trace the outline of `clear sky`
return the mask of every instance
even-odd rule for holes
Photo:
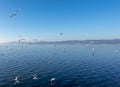
[[[0,0],[0,41],[12,41],[16,40],[20,38],[24,38],[28,40],[36,39],[44,41],[69,40],[76,40],[97,39],[116,39],[120,38],[120,0]],[[19,8],[20,8],[20,10],[17,15],[11,18],[9,17]],[[63,35],[59,35],[62,31]]]

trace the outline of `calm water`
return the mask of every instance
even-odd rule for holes
[[[73,45],[55,45],[57,46],[51,45],[36,45],[18,44],[20,45],[13,44],[15,45],[7,44],[1,44],[0,47],[0,87],[52,87],[53,85],[51,85],[50,79],[54,77],[56,79],[54,82],[54,87],[120,87],[120,45],[88,45],[90,46],[82,45],[77,46]],[[21,77],[19,79],[20,83],[15,85],[14,83],[15,81],[14,80],[16,76],[17,76]],[[38,76],[38,80],[33,80],[33,75],[36,73]],[[92,56],[92,48],[94,48],[94,52],[95,52],[94,56]]]

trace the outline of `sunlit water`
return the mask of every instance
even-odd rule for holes
[[[39,45],[17,44],[11,45],[13,44],[1,44],[0,47],[0,87],[50,87],[54,86],[55,87],[120,87],[120,45],[88,45],[90,46],[82,45],[54,45]],[[15,80],[15,79],[18,75],[20,83],[18,84],[14,84]],[[51,85],[51,78],[55,78],[54,85]],[[36,74],[38,79],[33,79],[33,74]],[[92,48],[94,48],[94,55],[92,55]]]

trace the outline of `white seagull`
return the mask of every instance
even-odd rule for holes
[[[50,82],[51,81],[52,82],[57,79],[55,78],[51,78]]]
[[[37,74],[34,74],[33,76],[33,80],[37,80],[38,79]]]
[[[54,80],[55,82],[56,78],[51,78],[50,82],[51,80],[51,85],[54,86],[55,85]]]
[[[18,76],[13,80],[15,80],[14,84],[19,84],[21,82],[17,79],[19,79],[19,76]]]

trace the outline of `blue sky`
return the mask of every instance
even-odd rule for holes
[[[0,0],[0,41],[12,41],[17,40],[21,37],[18,36],[23,36],[20,38],[24,38],[27,40],[31,40],[36,38],[36,39],[44,41],[69,40],[76,40],[97,39],[116,39],[120,38],[120,0]],[[17,15],[11,18],[9,16],[18,9],[19,8],[21,9],[20,10]],[[63,35],[59,35],[62,31]]]

